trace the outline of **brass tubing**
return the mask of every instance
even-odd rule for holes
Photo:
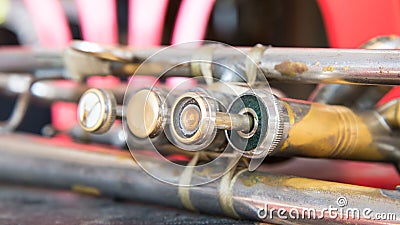
[[[389,161],[399,163],[400,159],[399,142],[387,141],[385,146],[380,147],[383,140],[390,140],[392,135],[400,126],[400,101],[396,99],[374,110],[357,113],[346,107],[326,105],[315,103],[301,103],[303,109],[299,110],[299,103],[296,103],[291,100],[283,100],[286,109],[290,124],[287,137],[281,148],[274,153],[283,156],[294,155],[312,157],[335,158],[374,161]],[[388,145],[393,147],[394,151],[385,151]]]
[[[335,158],[361,160],[382,161],[393,159],[388,156],[383,155],[377,148],[374,142],[374,135],[369,128],[367,123],[362,118],[347,107],[326,105],[315,103],[295,103],[290,100],[281,101],[285,106],[289,120],[290,128],[288,129],[287,138],[283,143],[281,148],[271,154],[283,156],[290,156],[294,155],[301,156],[327,158]]]
[[[400,162],[399,150],[387,151],[387,145],[391,145],[398,150],[400,146],[394,146],[392,141],[386,143],[385,149],[380,148],[382,137],[389,136],[394,130],[399,128],[400,115],[399,111],[400,101],[393,101],[375,110],[370,110],[358,113],[344,106],[337,106],[290,99],[280,99],[267,93],[268,91],[259,89],[241,96],[235,100],[228,111],[236,114],[242,107],[254,107],[255,111],[259,110],[259,136],[246,139],[232,132],[227,132],[227,136],[230,143],[234,148],[242,152],[248,158],[262,158],[269,155],[288,157],[297,156],[372,161]]]

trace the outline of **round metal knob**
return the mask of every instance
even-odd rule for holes
[[[126,119],[128,127],[132,134],[140,138],[153,137],[158,135],[163,129],[165,122],[164,116],[165,112],[164,102],[162,96],[153,90],[145,89],[134,94],[129,101],[126,110]]]
[[[86,131],[93,133],[104,133],[110,129],[115,120],[116,116],[116,101],[114,95],[110,92],[106,90],[98,89],[93,88],[86,91],[82,96],[79,102],[78,107],[78,121],[80,126]]]

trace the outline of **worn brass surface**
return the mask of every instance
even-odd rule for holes
[[[363,160],[373,160],[375,161],[382,160],[384,156],[379,152],[373,142],[373,136],[365,122],[361,118],[348,108],[340,106],[331,106],[314,103],[309,105],[308,112],[299,116],[299,111],[295,111],[290,104],[286,104],[291,126],[288,133],[288,137],[280,150],[276,152],[276,155],[296,155],[313,157],[341,158]]]

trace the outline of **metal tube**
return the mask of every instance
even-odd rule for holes
[[[78,142],[85,143],[95,143],[111,145],[118,148],[123,149],[127,149],[127,143],[126,145],[125,135],[122,126],[119,124],[114,124],[109,131],[106,132],[102,134],[95,134],[88,132],[84,130],[79,126],[78,125],[74,126],[71,130],[68,131],[68,133],[72,138]]]
[[[181,193],[182,187],[175,186],[160,182],[147,174],[133,161],[129,153],[104,149],[83,145],[73,144],[26,135],[16,134],[0,135],[0,181],[9,182],[55,188],[70,189],[84,193],[145,202],[183,208],[189,203],[198,212],[229,216],[239,218],[257,220],[271,223],[290,224],[306,223],[343,224],[349,223],[374,224],[381,222],[392,223],[398,223],[400,219],[399,211],[400,205],[399,191],[379,189],[310,179],[288,176],[276,175],[264,172],[250,172],[246,170],[236,169],[217,181],[200,186],[187,187],[189,199],[184,198]],[[395,217],[384,221],[370,220],[361,215],[359,219],[350,217],[346,219],[346,214],[339,215],[340,208],[345,213],[347,209],[370,210],[373,216],[377,213],[393,213]],[[160,162],[149,156],[144,156],[152,166],[159,169],[160,175],[167,176],[179,180],[180,176]],[[287,219],[277,216],[277,210],[281,209],[289,211],[298,210],[300,218],[303,212],[306,219],[290,219],[288,212]],[[333,217],[326,211],[330,206],[338,209],[337,215]],[[191,179],[202,179],[202,176],[208,176],[209,171],[204,174],[193,174]],[[263,209],[269,210],[264,218]],[[311,211],[317,215],[318,219],[313,216]],[[271,216],[270,209],[275,209]]]
[[[51,103],[57,101],[78,102],[80,98],[84,92],[92,87],[82,83],[69,80],[42,80],[34,83],[31,88],[31,94],[34,99],[40,101],[40,103]],[[31,77],[29,75],[15,74],[11,75],[7,74],[2,74],[0,77],[0,91],[5,94],[12,95],[21,94],[29,85]],[[122,104],[125,91],[127,87],[127,83],[121,83],[109,88],[102,88],[112,92],[115,96],[118,103]]]
[[[343,84],[327,84],[329,85],[320,84],[313,94],[310,98],[311,102],[312,101],[328,104],[339,105],[344,105],[359,110],[363,110],[370,109],[392,88],[389,86],[372,86],[368,87],[351,85]],[[400,45],[400,37],[393,35],[388,36],[381,36],[370,40],[361,46],[361,48],[368,49],[399,49]]]
[[[35,82],[40,80],[39,78],[35,79],[34,78],[30,76],[27,85],[25,85],[24,89],[21,94],[19,94],[13,109],[8,119],[4,121],[0,121],[0,133],[8,132],[12,132],[13,131],[19,126],[23,119],[27,110],[29,103],[31,98],[30,89]],[[45,78],[40,78],[43,79],[47,79]]]
[[[174,68],[166,74],[188,76],[195,76],[202,75],[194,70],[191,63],[184,63],[196,59],[196,52],[202,51],[202,47],[196,49],[190,48],[177,48],[171,47],[164,53],[153,55],[163,48],[130,49],[126,48],[116,48],[108,49],[108,55],[113,57],[104,57],[100,54],[96,54],[87,49],[79,49],[79,42],[75,42],[72,47],[64,52],[57,50],[18,48],[5,48],[0,51],[0,72],[34,73],[39,78],[64,75],[70,78],[81,79],[86,76],[95,75],[107,75],[111,74],[129,76],[133,74],[141,63],[146,62],[140,69],[143,74],[152,75],[159,75],[179,64],[181,65]],[[400,67],[397,62],[400,57],[399,50],[338,49],[274,48],[269,47],[265,50],[260,60],[259,68],[268,79],[287,81],[313,83],[343,83],[366,84],[381,84],[396,85],[400,84],[400,79],[398,75],[400,71]],[[210,67],[214,75],[221,73],[221,68],[215,65],[219,63],[228,67],[242,76],[246,79],[246,66],[247,56],[240,52],[249,53],[253,48],[239,48],[235,49],[219,46],[209,53],[211,58],[216,64]],[[232,74],[226,74],[219,75],[226,79],[232,79]],[[64,65],[68,71],[68,74],[64,74]],[[265,81],[261,75],[258,80]]]
[[[372,109],[377,102],[393,88],[392,86],[377,85],[365,86],[358,85],[336,84],[320,84],[314,91],[311,95],[309,99],[311,101],[317,102],[325,104],[336,105],[343,105],[351,108],[355,110],[367,110]]]
[[[245,131],[250,131],[253,125],[254,120],[251,116],[247,115],[233,114],[217,112],[216,114],[216,118],[215,123],[217,128],[219,129],[232,130]]]
[[[365,90],[367,87],[359,85],[335,84],[319,84],[310,96],[308,100],[315,102],[332,105],[343,105],[349,107],[355,104],[354,103],[360,96],[364,94]]]
[[[191,64],[186,62],[196,59],[195,53],[201,51],[201,47],[196,49],[190,48],[177,48],[171,47],[164,53],[152,55],[162,49],[160,48],[132,49],[124,48],[115,48],[106,51],[112,56],[105,59],[101,58],[101,54],[95,54],[87,49],[80,50],[76,41],[71,47],[64,52],[57,50],[50,50],[19,48],[5,48],[0,51],[0,72],[35,73],[36,77],[51,77],[63,74],[71,78],[81,79],[86,76],[93,75],[107,75],[111,74],[129,76],[138,69],[139,65],[149,59],[140,69],[143,74],[154,75],[159,75],[180,63],[181,65],[171,70],[166,74],[188,76],[196,76],[201,75],[194,71]],[[396,85],[400,84],[400,78],[396,75],[400,74],[400,67],[397,63],[400,57],[399,50],[338,49],[274,48],[267,48],[261,57],[259,67],[268,79],[312,83],[345,83],[368,84],[383,84]],[[235,72],[239,73],[246,79],[246,63],[247,57],[239,51],[242,51],[247,54],[253,49],[249,48],[237,48],[217,47],[210,54],[212,61],[226,65]],[[211,69],[214,74],[220,74],[221,68],[214,65]],[[227,79],[232,79],[231,74],[222,74]],[[63,66],[65,66],[69,74],[64,74]],[[264,81],[262,77],[258,78]]]
[[[258,74],[257,80],[265,82],[265,78],[273,80],[312,83],[367,84],[381,84],[396,85],[400,84],[400,66],[398,62],[400,58],[400,50],[341,49],[295,48],[280,48],[268,47],[263,53],[259,61],[259,67],[264,74]],[[136,49],[118,48],[99,50],[105,48],[96,46],[94,49],[80,48],[80,42],[75,42],[65,55],[65,64],[70,73],[70,78],[81,79],[85,76],[115,74],[130,76],[136,71],[141,63],[147,62],[140,66],[140,74],[155,75],[170,75],[197,76],[202,75],[203,71],[194,68],[192,61],[196,59],[196,54],[209,47],[189,48],[170,47],[166,50],[160,52],[161,48]],[[212,59],[211,71],[214,76],[223,80],[232,80],[232,73],[221,72],[221,67],[216,65],[224,65],[241,76],[233,79],[248,79],[246,75],[246,62],[249,58],[244,54],[249,54],[252,48],[231,48],[219,46],[208,52],[207,58]],[[92,63],[90,67],[85,66],[88,62]]]
[[[371,109],[394,87],[390,86],[385,86],[382,85],[378,86],[373,86],[367,87],[364,93],[356,99],[352,108],[356,110],[366,110]]]
[[[393,100],[377,108],[376,110],[379,114],[385,121],[385,122],[391,129],[396,130],[400,128],[400,99],[398,98]]]
[[[62,52],[64,51],[59,50],[41,49],[21,47],[4,47],[0,49],[0,72],[15,73],[29,73],[34,74],[36,78],[62,77],[64,71],[64,65],[62,57]]]
[[[282,102],[285,106],[289,121],[287,137],[284,141],[281,148],[271,153],[274,155],[282,155],[289,156],[294,155],[311,157],[334,158],[375,161],[400,161],[400,158],[396,158],[379,151],[374,141],[376,134],[368,125],[368,120],[361,115],[355,113],[348,108],[340,106],[334,106],[311,103],[311,104],[297,102],[289,100],[285,100]]]
[[[396,101],[384,106],[376,111],[366,111],[362,113],[356,113],[347,107],[327,105],[290,99],[278,99],[264,90],[255,90],[254,93],[249,92],[236,99],[230,106],[229,113],[236,113],[244,108],[251,108],[258,113],[258,134],[250,137],[244,137],[236,132],[226,131],[229,142],[236,149],[243,152],[244,156],[252,158],[263,158],[270,155],[287,157],[298,156],[325,158],[337,158],[354,160],[400,162],[399,146],[392,146],[395,150],[389,151],[378,144],[377,138],[390,135],[392,130],[399,127],[400,116],[398,114],[399,102]],[[392,144],[396,142],[389,142],[385,144]]]
[[[233,148],[243,153],[244,157],[260,159],[270,155],[288,157],[297,156],[346,159],[350,160],[400,162],[400,155],[398,150],[400,146],[393,146],[393,141],[382,143],[382,137],[390,135],[395,124],[393,118],[397,118],[398,105],[357,113],[344,106],[335,106],[290,99],[278,99],[265,89],[256,89],[243,94],[235,99],[229,107],[228,111],[215,109],[215,103],[203,93],[189,92],[182,95],[177,99],[172,108],[169,138],[164,144],[171,142],[186,150],[209,150],[211,141],[224,144],[226,139],[218,135],[218,130],[225,130],[227,139]],[[224,99],[223,95],[215,99]],[[388,146],[392,146],[392,151],[388,150]],[[156,149],[163,148],[159,144]]]

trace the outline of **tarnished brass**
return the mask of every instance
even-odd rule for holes
[[[384,156],[380,154],[373,142],[373,135],[370,131],[367,124],[357,115],[351,110],[342,106],[333,106],[314,103],[309,104],[306,108],[307,112],[296,113],[297,107],[287,100],[284,104],[288,113],[290,124],[290,128],[288,132],[287,138],[280,149],[272,153],[273,155],[288,156],[292,155],[312,157],[335,158],[378,161],[383,160]]]
[[[234,101],[229,110],[230,114],[240,112],[240,107],[244,108],[249,107],[259,111],[258,116],[258,135],[247,137],[236,134],[234,130],[227,132],[227,137],[231,145],[237,150],[242,152],[245,157],[261,159],[267,156],[277,156],[288,157],[297,156],[323,158],[332,158],[354,160],[400,162],[400,158],[393,139],[383,139],[393,130],[399,128],[400,116],[399,110],[400,104],[398,100],[393,101],[375,110],[371,110],[358,113],[344,106],[338,106],[288,99],[279,99],[271,95],[269,98],[266,91],[261,89],[243,95]],[[393,147],[396,149],[388,149],[388,145]],[[240,102],[244,102],[241,107]]]

